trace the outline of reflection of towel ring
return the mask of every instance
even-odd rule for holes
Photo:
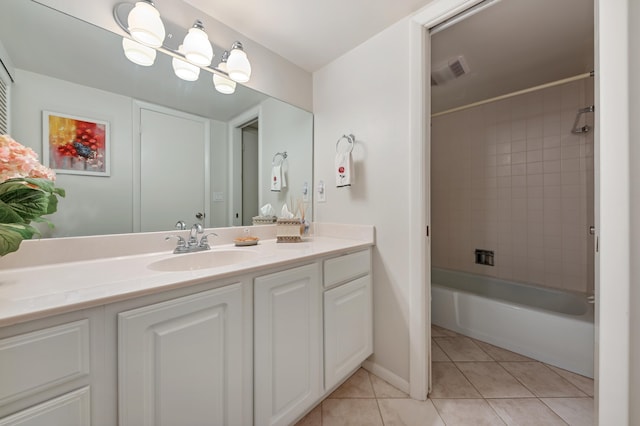
[[[345,138],[349,145],[349,147],[346,152],[351,153],[353,149],[355,141],[355,137],[352,133],[348,135],[344,135],[340,137],[336,143],[336,152],[339,152],[338,148],[341,141]]]
[[[273,157],[272,161],[272,165],[276,166],[276,160],[278,156],[282,157],[279,164],[282,165],[282,164],[287,157],[288,156],[286,151],[282,152],[277,152]]]

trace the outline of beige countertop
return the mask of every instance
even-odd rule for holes
[[[289,265],[341,253],[367,248],[374,244],[374,226],[315,224],[313,235],[297,243],[277,243],[275,238],[263,239],[255,246],[235,247],[230,233],[222,243],[216,244],[210,251],[188,254],[173,254],[171,250],[166,251],[163,234],[153,234],[160,243],[161,251],[74,261],[62,258],[55,262],[7,268],[0,264],[0,326],[5,326],[55,314],[93,307],[144,295],[245,274],[255,274],[262,270]],[[242,251],[246,258],[236,263],[214,267],[201,267],[193,270],[161,271],[154,269],[153,263],[182,256],[213,256],[222,251]],[[124,241],[122,235],[110,241],[104,237],[97,237],[102,244]],[[84,237],[81,241],[83,245],[91,244],[91,240]],[[68,241],[59,241],[67,248],[74,245]],[[217,233],[225,235],[224,229],[212,229]],[[130,238],[146,238],[142,235],[131,234]],[[26,248],[26,257],[35,252]],[[22,264],[14,259],[13,264]]]

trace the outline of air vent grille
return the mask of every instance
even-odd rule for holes
[[[441,85],[449,81],[453,80],[469,73],[470,69],[463,56],[458,56],[449,60],[448,60],[446,64],[435,67],[432,69],[431,78],[431,85],[436,86]]]

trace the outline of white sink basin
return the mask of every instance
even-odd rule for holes
[[[219,267],[247,261],[255,258],[259,254],[250,250],[232,249],[227,249],[223,250],[210,250],[196,253],[176,254],[172,257],[154,262],[148,265],[149,269],[160,271],[185,271]]]

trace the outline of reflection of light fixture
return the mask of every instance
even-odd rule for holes
[[[151,0],[138,1],[128,15],[128,30],[132,37],[137,41],[143,44],[153,47],[160,47],[163,43],[165,36],[165,29],[161,19],[159,13]]]
[[[169,33],[168,40],[173,38],[183,30],[172,28],[171,24],[166,31],[158,11],[151,0],[139,0],[134,6],[130,3],[117,3],[113,10],[114,19],[123,31],[130,35],[134,40],[124,36],[122,44],[126,57],[134,63],[148,67],[154,63],[157,50],[172,57],[172,64],[174,71],[179,78],[189,81],[197,80],[201,69],[212,73],[214,85],[219,92],[227,94],[234,93],[237,81],[243,83],[249,80],[251,72],[251,66],[243,49],[242,43],[236,41],[228,52],[223,52],[223,58],[217,67],[210,65],[214,55],[212,46],[200,20],[196,20],[192,28],[190,28],[178,50],[164,45],[165,34]]]
[[[212,48],[207,35],[204,31],[203,23],[199,20],[196,20],[192,27],[189,30],[183,41],[183,52],[187,60],[199,66],[210,66],[213,56]]]
[[[218,92],[225,94],[231,94],[235,92],[236,82],[230,79],[218,74],[213,74],[213,82],[215,87]],[[221,61],[218,65],[218,69],[227,72],[227,62],[229,54],[228,50],[224,52],[222,56]]]
[[[233,80],[241,83],[249,81],[251,73],[251,66],[240,42],[235,42],[233,45],[227,61],[227,66],[229,77]]]
[[[131,61],[139,65],[144,66],[150,66],[154,63],[156,56],[156,50],[150,47],[141,44],[133,40],[123,37],[122,42],[123,49],[126,57]]]
[[[187,81],[194,81],[198,79],[200,71],[199,67],[180,59],[174,57],[172,60],[172,64],[175,74],[180,78]],[[184,53],[183,49],[183,45],[180,45],[177,52]]]

